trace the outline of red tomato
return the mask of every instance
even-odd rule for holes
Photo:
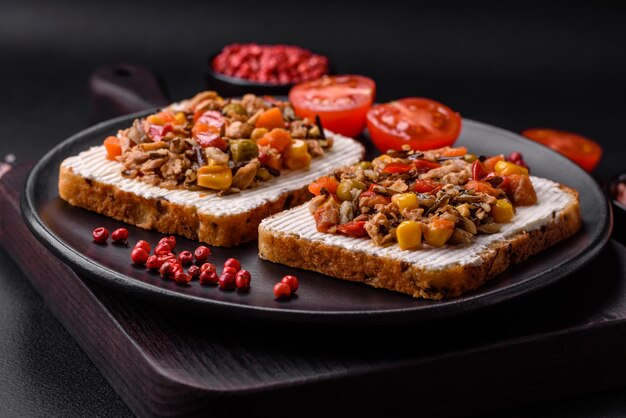
[[[413,164],[418,171],[420,173],[424,173],[429,171],[432,169],[436,168],[441,167],[441,164],[429,160],[423,159],[419,159],[414,161],[413,160]]]
[[[405,173],[411,170],[412,168],[411,164],[406,164],[394,162],[393,162],[385,166],[385,167],[382,172],[385,173]]]
[[[220,134],[222,127],[225,123],[225,119],[218,111],[208,110],[199,117],[192,129],[192,133],[199,145],[205,148],[212,146],[225,150],[227,146],[226,141],[222,139]]]
[[[353,137],[361,133],[365,126],[367,112],[371,106],[375,96],[375,82],[371,79],[363,76],[353,75],[340,75],[336,76],[326,76],[314,81],[299,84],[292,88],[289,94],[289,99],[293,106],[297,115],[314,121],[316,114],[320,117],[324,128],[346,136]]]
[[[576,163],[586,171],[591,172],[597,165],[602,155],[602,149],[599,144],[592,140],[577,134],[569,132],[545,128],[536,128],[523,131],[522,135],[528,138],[543,144],[555,150]]]
[[[431,179],[419,179],[415,181],[412,187],[412,190],[418,193],[429,193],[436,192],[444,186],[442,184],[435,181]]]
[[[367,124],[370,135],[376,146],[384,153],[389,149],[400,150],[406,143],[413,149],[426,150],[439,148],[452,145],[460,133],[461,125],[460,115],[441,103],[425,98],[405,98],[393,102],[377,105],[371,108],[367,114]]]
[[[349,236],[358,237],[362,237],[367,235],[365,228],[365,221],[352,221],[338,226],[337,229],[339,233]]]

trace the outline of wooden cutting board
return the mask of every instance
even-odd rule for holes
[[[236,322],[214,317],[173,311],[122,295],[80,277],[35,240],[23,222],[19,209],[19,197],[29,166],[18,166],[0,178],[0,240],[46,303],[137,416],[315,416],[333,414],[400,416],[408,415],[471,416],[521,405],[568,397],[626,384],[626,248],[612,240],[599,257],[578,273],[541,292],[463,318],[394,327],[356,327],[310,326],[265,322]]]

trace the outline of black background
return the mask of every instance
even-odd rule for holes
[[[338,73],[360,73],[376,79],[379,102],[406,96],[423,96],[441,101],[467,117],[515,131],[540,126],[571,130],[600,141],[606,153],[594,176],[602,181],[625,167],[624,127],[626,80],[626,9],[611,2],[593,2],[593,8],[568,2],[464,3],[443,2],[411,3],[388,0],[376,3],[352,2],[237,1],[159,2],[110,0],[96,3],[40,0],[2,1],[0,5],[0,159],[12,152],[19,162],[37,159],[53,145],[89,125],[90,110],[86,86],[90,72],[99,66],[123,61],[151,68],[162,77],[173,99],[185,98],[204,88],[203,68],[208,55],[233,42],[285,43],[299,45],[328,56]],[[0,416],[128,416],[128,410],[65,331],[57,323],[4,252],[0,250]],[[500,416],[601,416],[626,414],[623,390],[570,402],[560,402],[544,407],[506,413]]]

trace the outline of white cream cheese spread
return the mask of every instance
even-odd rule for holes
[[[530,177],[539,200],[535,205],[516,208],[517,212],[512,221],[503,225],[499,233],[475,236],[471,244],[436,248],[425,245],[421,248],[413,250],[401,250],[397,244],[385,247],[376,246],[370,238],[357,238],[318,232],[313,216],[309,213],[308,203],[264,219],[261,223],[261,227],[274,233],[289,234],[334,247],[405,261],[424,269],[441,270],[456,265],[479,265],[483,262],[480,255],[492,243],[505,239],[523,231],[531,231],[549,223],[554,219],[558,222],[561,211],[575,201],[575,197],[560,188],[557,183],[543,178]]]
[[[280,176],[259,184],[256,188],[246,189],[239,193],[220,197],[210,190],[196,191],[178,189],[172,190],[150,185],[141,181],[126,178],[121,175],[121,163],[106,159],[105,146],[96,146],[64,160],[62,166],[72,169],[74,173],[88,179],[115,186],[123,191],[133,193],[148,199],[162,198],[176,204],[195,207],[198,212],[220,216],[244,213],[270,202],[276,201],[285,193],[301,189],[321,176],[329,174],[342,167],[360,161],[364,151],[362,144],[350,138],[326,131],[327,136],[332,136],[334,142],[332,148],[326,151],[324,155],[313,159],[308,170],[291,171],[287,170],[281,172]]]

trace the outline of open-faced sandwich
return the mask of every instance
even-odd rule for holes
[[[314,179],[360,160],[364,152],[363,146],[352,139],[325,131],[319,122],[298,118],[289,103],[271,98],[246,95],[239,99],[225,99],[208,90],[188,100],[173,104],[152,115],[135,120],[132,125],[105,139],[103,144],[66,159],[60,167],[59,196],[70,203],[141,227],[184,236],[218,246],[231,246],[257,238],[259,222],[267,216],[303,203],[310,197],[306,187]]]
[[[546,179],[529,176],[529,171],[519,153],[508,160],[501,155],[488,158],[468,154],[466,148],[445,148],[428,151],[392,151],[369,162],[359,162],[318,179],[308,187],[316,196],[311,202],[265,219],[259,226],[259,254],[261,258],[291,266],[317,271],[328,275],[430,299],[453,297],[474,289],[512,264],[517,263],[573,234],[581,227],[578,194],[575,190]]]

